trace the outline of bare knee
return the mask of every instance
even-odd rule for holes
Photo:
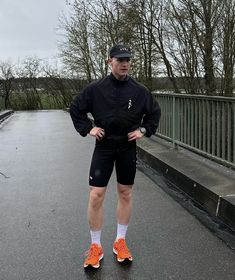
[[[102,205],[104,198],[105,194],[105,190],[104,188],[100,189],[102,188],[96,188],[92,187],[90,191],[89,199],[89,203],[90,207],[92,207],[94,209],[99,209]]]
[[[132,199],[132,187],[130,186],[119,186],[121,185],[118,186],[118,190],[119,200],[123,203],[130,203]]]

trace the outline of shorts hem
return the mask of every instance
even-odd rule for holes
[[[116,182],[119,184],[129,186],[133,186],[134,184],[134,182],[128,183],[130,182],[126,183],[128,182],[123,183],[119,181]]]
[[[93,185],[89,184],[90,187],[95,187],[102,188],[106,188],[107,186],[108,185],[104,185],[96,184],[98,185],[92,184]]]

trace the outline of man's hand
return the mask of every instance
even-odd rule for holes
[[[90,135],[95,137],[96,139],[100,141],[101,140],[102,140],[105,135],[105,132],[103,128],[97,127],[93,127],[90,131],[89,133]]]
[[[140,138],[144,136],[143,132],[142,134],[141,131],[138,129],[129,133],[128,134],[128,141],[132,141]]]

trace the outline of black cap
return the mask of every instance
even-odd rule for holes
[[[109,56],[110,58],[114,57],[119,58],[131,58],[133,56],[129,46],[123,45],[118,44],[120,45],[115,45],[111,48],[109,52]]]

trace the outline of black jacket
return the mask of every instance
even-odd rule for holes
[[[141,84],[137,82],[129,76],[123,81],[118,80],[111,74],[103,78],[88,85],[73,101],[70,108],[70,114],[74,125],[76,129],[82,136],[86,136],[93,127],[92,121],[88,117],[87,113],[91,113],[94,119],[95,126],[104,128],[106,137],[111,136],[125,136],[130,132],[141,126],[146,128],[146,136],[149,137],[156,132],[159,123],[161,112],[159,105],[148,90]]]

